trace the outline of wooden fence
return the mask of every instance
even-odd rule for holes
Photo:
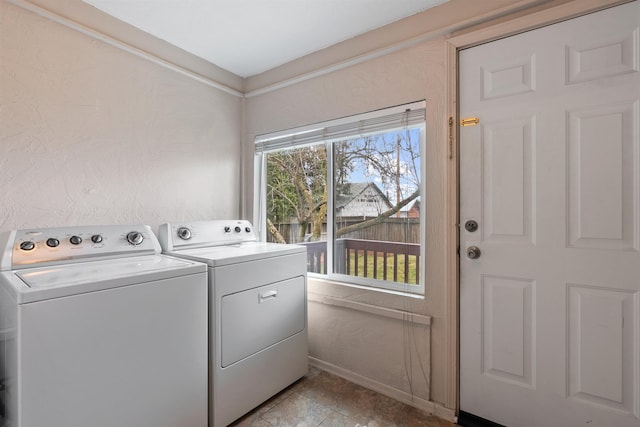
[[[397,242],[420,243],[420,225],[419,218],[397,218],[393,217],[387,219],[382,223],[360,230],[340,236],[340,238],[351,239],[361,239],[368,240]],[[274,224],[278,231],[288,243],[299,243],[299,233],[300,225],[296,223],[284,223],[280,224]],[[362,222],[363,218],[340,218],[337,223],[338,229],[344,227],[356,224]],[[326,224],[323,224],[322,239],[326,239]],[[305,230],[305,236],[309,236],[310,230]]]

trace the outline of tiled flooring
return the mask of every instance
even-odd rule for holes
[[[390,427],[394,426],[419,427],[452,427],[456,425],[355,384],[327,372],[311,367],[309,374],[244,417],[231,425],[235,427],[313,426],[330,427],[366,427]]]

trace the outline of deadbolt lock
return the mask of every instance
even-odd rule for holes
[[[481,254],[481,250],[477,247],[475,246],[471,246],[467,248],[466,252],[469,259],[477,259],[479,258]]]
[[[464,226],[466,231],[471,232],[475,232],[478,228],[478,223],[474,220],[469,220],[467,221],[466,221]]]

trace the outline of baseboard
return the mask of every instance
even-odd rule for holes
[[[449,421],[455,422],[455,410],[445,407],[440,404],[413,395],[370,378],[361,375],[354,372],[315,358],[310,356],[309,361],[310,365],[341,377],[347,380],[414,407]]]
[[[502,425],[475,415],[463,411],[459,411],[457,422],[458,425],[466,427],[504,427]]]

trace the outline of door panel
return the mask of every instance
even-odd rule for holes
[[[513,383],[520,386],[533,387],[533,351],[534,347],[533,334],[534,282],[527,279],[492,276],[482,276],[482,301],[484,312],[482,317],[483,335],[483,373],[494,376],[496,380],[500,380]]]
[[[521,118],[511,117],[506,120],[483,124],[482,158],[481,163],[483,189],[483,221],[485,225],[483,240],[496,242],[505,241],[515,243],[532,244],[533,219],[532,215],[533,175],[532,152],[534,121],[532,117]]]
[[[635,2],[461,51],[459,56],[460,118],[479,117],[479,125],[460,128],[460,224],[472,219],[479,223],[476,232],[461,227],[460,290],[460,410],[509,426],[640,426],[640,245],[640,46],[640,6]],[[466,257],[468,247],[477,246],[481,252],[477,260]]]
[[[568,112],[569,129],[567,141],[568,151],[569,245],[573,247],[626,250],[638,249],[637,239],[634,222],[638,216],[637,202],[633,196],[637,191],[638,156],[633,154],[638,152],[638,140],[633,138],[638,115],[638,101],[596,106],[589,109]],[[599,169],[609,171],[607,174],[598,173]]]
[[[633,360],[634,336],[637,336],[637,327],[631,322],[625,328],[624,319],[633,319],[638,313],[633,292],[570,284],[568,296],[569,302],[568,326],[569,355],[568,359],[569,379],[569,396],[587,403],[595,403],[631,414],[635,413],[634,404],[633,375],[625,375],[634,371]],[[603,353],[602,348],[608,349]]]

